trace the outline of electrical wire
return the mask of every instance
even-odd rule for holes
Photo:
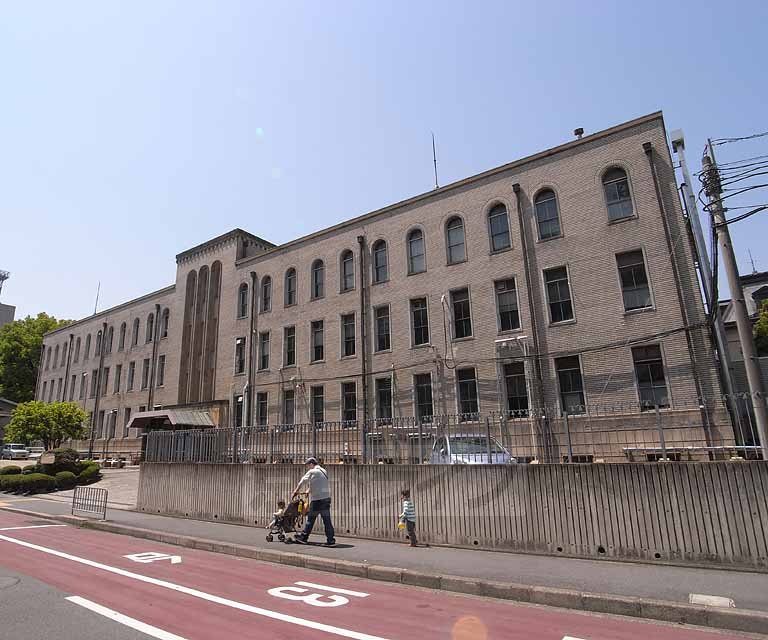
[[[768,132],[763,132],[761,133],[739,137],[717,139],[713,139],[712,143],[716,145],[720,145],[725,144],[742,141],[754,139],[763,137],[768,136]]]

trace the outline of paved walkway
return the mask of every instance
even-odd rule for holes
[[[139,467],[130,467],[122,469],[101,469],[103,479],[94,485],[108,490],[108,503],[110,507],[117,509],[134,509],[137,502]],[[71,505],[74,489],[66,491],[61,491],[46,495],[45,498]]]
[[[339,546],[332,549],[316,546],[289,545],[266,542],[264,529],[133,512],[127,510],[109,509],[108,520],[115,523],[157,531],[237,544],[381,566],[415,570],[438,574],[615,595],[655,599],[687,603],[691,593],[731,598],[738,608],[768,612],[768,575],[749,572],[616,562],[432,547],[411,548],[407,545],[352,538],[338,538]],[[0,494],[0,506],[9,506],[52,515],[69,515],[70,507],[62,501],[43,498],[17,498]]]

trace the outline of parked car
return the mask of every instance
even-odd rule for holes
[[[29,447],[29,459],[34,460],[39,460],[45,451],[45,447]]]
[[[429,460],[429,464],[511,464],[516,463],[516,459],[493,437],[488,440],[486,436],[475,434],[453,434],[439,437],[434,442]]]
[[[29,451],[24,444],[12,443],[8,443],[3,446],[0,458],[12,460],[17,459],[29,459]]]

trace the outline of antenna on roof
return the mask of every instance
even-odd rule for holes
[[[100,281],[98,282],[96,298],[94,308],[94,316],[97,312],[97,309],[99,297],[100,289]]]
[[[752,268],[752,273],[756,275],[757,271],[755,264],[754,259],[751,253],[751,250],[748,249],[749,257],[751,262]]]
[[[434,132],[431,132],[432,136],[433,163],[434,165],[435,189],[439,188],[438,180],[437,165],[436,154],[435,137]]]

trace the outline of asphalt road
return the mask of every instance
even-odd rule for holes
[[[76,528],[0,511],[0,565],[12,581],[0,595],[16,632],[1,637],[18,638],[56,637],[62,640],[97,638],[132,638],[131,629],[162,640],[198,640],[230,638],[259,638],[301,640],[324,638],[351,638],[357,640],[486,640],[490,639],[603,640],[713,640],[742,637],[735,634],[512,603],[336,575],[165,545],[108,533]],[[53,635],[40,633],[40,605],[45,605],[66,623]],[[97,625],[114,626],[109,633]]]

